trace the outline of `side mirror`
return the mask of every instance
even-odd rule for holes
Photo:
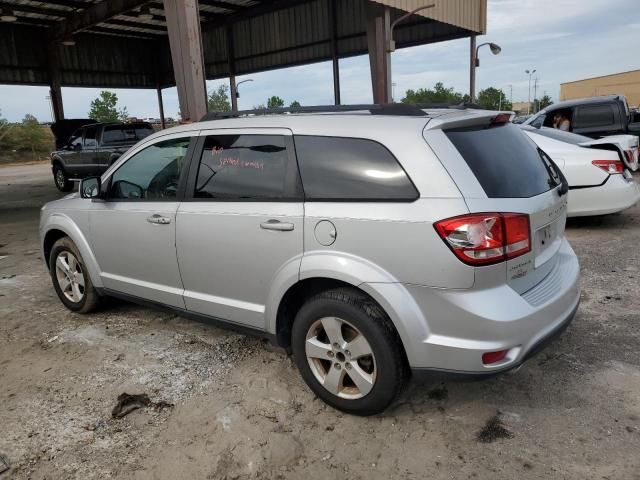
[[[101,194],[101,181],[100,177],[88,177],[80,181],[80,193],[82,198],[99,198]]]
[[[72,147],[74,151],[81,151],[82,149],[82,145],[79,143],[76,144],[72,146],[74,147]]]

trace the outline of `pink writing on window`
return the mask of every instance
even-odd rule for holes
[[[264,162],[258,161],[252,161],[242,160],[238,158],[230,157],[219,158],[219,167],[221,168],[227,166],[234,166],[242,168],[251,168],[259,170],[264,170]]]

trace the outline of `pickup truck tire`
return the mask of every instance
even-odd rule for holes
[[[295,362],[304,380],[317,396],[336,409],[352,414],[366,416],[379,413],[388,407],[400,392],[408,376],[402,345],[398,335],[386,313],[368,297],[354,289],[340,288],[320,293],[308,300],[298,312],[293,324],[291,342]]]
[[[64,192],[68,192],[72,190],[73,184],[68,178],[67,174],[64,170],[59,164],[55,164],[53,167],[54,182],[59,191]]]
[[[49,259],[49,269],[55,291],[62,302],[69,310],[79,313],[88,313],[96,309],[100,302],[100,297],[93,285],[84,261],[74,242],[68,237],[63,237],[54,242]]]

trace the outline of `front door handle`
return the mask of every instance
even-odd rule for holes
[[[169,224],[171,223],[171,219],[158,214],[154,214],[146,219],[148,223],[163,225]]]
[[[294,230],[294,223],[282,222],[276,219],[272,219],[267,221],[260,224],[260,229],[279,231],[290,231]]]

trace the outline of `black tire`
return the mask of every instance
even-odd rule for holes
[[[67,237],[63,237],[54,242],[49,259],[49,269],[54,288],[58,296],[64,305],[70,310],[79,313],[88,313],[94,310],[99,306],[100,298],[92,283],[83,259],[73,241]],[[66,296],[61,287],[56,268],[56,263],[61,254],[63,258],[66,252],[70,252],[77,261],[79,272],[83,274],[84,284],[82,288],[82,296],[79,301],[74,301]]]
[[[304,380],[317,396],[334,408],[352,414],[366,416],[380,413],[388,407],[400,392],[407,378],[407,368],[401,341],[389,318],[381,308],[367,296],[354,289],[341,288],[323,292],[309,299],[297,313],[292,330],[292,348],[295,362]],[[305,346],[307,334],[317,321],[326,317],[338,317],[357,329],[367,340],[375,359],[375,380],[370,391],[360,398],[343,398],[327,390],[314,375],[307,358]],[[329,366],[334,361],[329,359]]]
[[[64,192],[68,192],[72,190],[73,184],[68,178],[68,176],[65,171],[60,165],[56,163],[53,167],[54,182],[59,191]]]

